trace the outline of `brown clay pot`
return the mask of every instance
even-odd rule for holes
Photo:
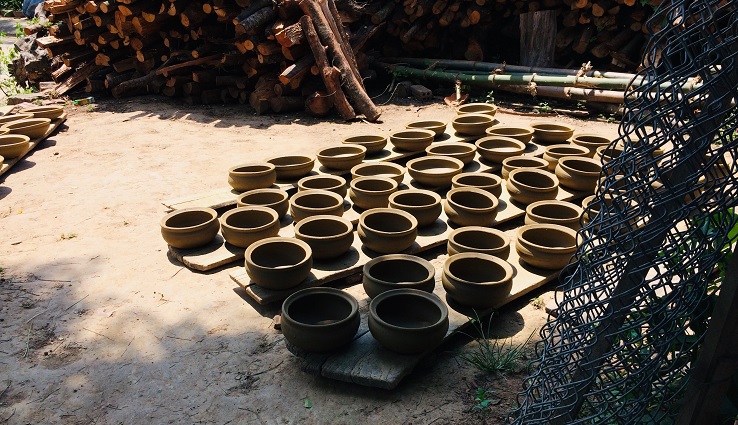
[[[452,180],[452,188],[469,187],[475,187],[486,191],[498,198],[501,196],[502,190],[502,179],[498,176],[489,173],[472,172],[468,173],[462,173],[455,176]]]
[[[491,255],[471,252],[452,255],[445,261],[442,276],[442,284],[450,298],[462,305],[477,308],[489,308],[500,304],[509,294],[512,288],[514,269],[507,261]]]
[[[397,182],[389,178],[383,177],[360,177],[350,181],[350,187],[349,196],[353,204],[358,207],[363,209],[380,208],[384,208],[388,206],[390,196],[398,190],[398,186]]]
[[[446,187],[451,186],[451,181],[454,176],[461,173],[465,164],[460,160],[455,158],[443,156],[425,156],[408,161],[407,166],[408,172],[413,179],[424,185],[432,187]]]
[[[503,179],[508,180],[510,172],[515,169],[524,168],[531,168],[543,170],[546,170],[548,166],[548,162],[540,158],[529,156],[516,156],[514,157],[510,157],[502,161],[502,169],[501,174]]]
[[[552,224],[533,224],[523,226],[517,231],[516,249],[520,259],[532,266],[544,269],[561,269],[568,264],[577,247],[576,236],[576,231],[568,227]]]
[[[424,227],[434,224],[440,215],[442,209],[440,196],[434,192],[424,190],[410,189],[393,193],[389,198],[389,207],[405,211],[414,216],[418,222],[418,227]]]
[[[432,120],[427,120],[421,121],[412,122],[406,125],[406,129],[422,129],[429,130],[434,132],[436,137],[442,135],[445,131],[447,125],[445,122]]]
[[[417,354],[430,351],[441,343],[448,330],[449,324],[447,306],[436,295],[415,289],[396,289],[378,294],[370,303],[368,324],[371,334],[385,349],[403,354]]]
[[[497,209],[499,202],[497,198],[488,192],[478,188],[472,187],[463,187],[450,190],[443,204],[444,210],[450,222],[460,226],[491,226],[497,214]]]
[[[30,149],[30,139],[28,136],[16,134],[8,134],[4,135],[0,135],[0,155],[8,159],[12,159],[21,156]]]
[[[372,176],[379,177],[387,177],[395,180],[398,184],[402,183],[406,171],[405,168],[397,164],[390,162],[375,162],[373,163],[365,163],[357,165],[351,169],[352,178]]]
[[[490,136],[497,136],[508,137],[516,139],[522,142],[527,144],[532,139],[533,135],[533,129],[529,127],[496,126],[494,126],[486,129],[486,134]]]
[[[319,215],[325,215],[342,216],[344,211],[344,198],[337,194],[326,190],[316,189],[311,190],[300,191],[291,197],[289,201],[290,207],[290,213],[293,219],[296,223],[307,217]]]
[[[359,145],[363,146],[367,149],[366,156],[371,156],[379,153],[383,150],[387,143],[387,139],[385,136],[377,135],[363,135],[359,136],[355,136],[344,139],[342,143],[347,144]]]
[[[241,207],[246,206],[264,206],[274,209],[277,213],[280,219],[285,216],[288,210],[289,206],[288,194],[284,190],[273,188],[267,188],[263,189],[257,189],[245,192],[238,196],[236,200],[237,206]]]
[[[447,250],[448,254],[452,256],[456,254],[468,252],[473,252],[491,255],[504,259],[509,256],[510,248],[510,240],[502,231],[492,228],[477,226],[464,226],[451,232],[449,236]]]
[[[607,146],[613,141],[608,138],[602,136],[591,134],[579,134],[572,138],[571,143],[589,149],[588,157],[593,157],[595,154],[598,147],[603,146]]]
[[[305,242],[310,246],[313,252],[313,258],[318,260],[334,258],[342,255],[349,250],[354,240],[353,225],[349,221],[344,218],[330,215],[319,215],[306,218],[295,224],[294,230],[296,238]]]
[[[332,288],[316,287],[301,290],[290,295],[284,302],[282,306],[281,323],[281,330],[288,343],[301,350],[309,352],[328,352],[342,347],[352,342],[360,325],[360,316],[356,299],[343,290]]]
[[[457,107],[457,115],[472,114],[481,114],[488,115],[492,117],[496,114],[497,108],[495,105],[486,103],[470,103]]]
[[[250,163],[235,166],[229,169],[228,183],[234,190],[242,192],[250,190],[270,187],[275,183],[277,176],[275,166],[269,163]]]
[[[217,217],[217,212],[211,208],[187,208],[172,212],[163,217],[160,223],[162,237],[169,245],[175,248],[186,249],[194,248],[206,245],[213,241],[218,232],[220,227]]]
[[[593,193],[598,183],[602,167],[598,161],[588,157],[562,157],[559,161],[555,171],[561,185],[575,190]]]
[[[4,163],[5,159],[4,157],[0,155],[0,166]]]
[[[556,176],[552,173],[538,169],[526,168],[521,168],[512,171],[507,182],[507,189],[511,199],[517,202],[527,205],[537,201],[555,199],[558,193],[559,182]]]
[[[596,152],[593,158],[598,161],[604,164],[618,157],[623,153],[624,149],[622,146],[614,146],[604,145],[596,148]]]
[[[426,153],[430,156],[442,156],[451,157],[460,160],[465,165],[473,161],[477,150],[476,146],[468,143],[448,142],[443,143],[436,143],[426,148]]]
[[[271,237],[254,242],[245,251],[245,266],[247,274],[256,285],[273,290],[282,290],[291,288],[298,285],[307,278],[311,271],[313,262],[312,251],[308,244],[295,238]]]
[[[280,230],[280,226],[278,214],[272,208],[257,206],[250,207],[239,207],[229,210],[220,217],[222,235],[227,242],[237,247],[246,248],[253,243],[264,238],[276,236]]]
[[[297,184],[299,191],[318,189],[327,190],[335,193],[342,197],[346,197],[348,190],[346,183],[346,181],[343,177],[326,174],[317,175],[305,177],[299,180]]]
[[[413,152],[419,152],[424,150],[431,145],[436,133],[430,130],[418,129],[414,129],[412,130],[405,130],[396,132],[390,135],[389,139],[395,148],[402,151]]]
[[[582,208],[570,202],[555,200],[544,200],[529,204],[526,209],[525,224],[555,224],[565,226],[577,231],[581,227],[580,220],[582,213]]]
[[[567,125],[551,122],[541,122],[532,124],[531,126],[534,132],[534,141],[538,143],[545,144],[561,143],[571,138],[574,132],[573,128]]]
[[[363,270],[362,284],[367,295],[371,298],[389,290],[410,288],[432,293],[435,287],[435,267],[426,260],[416,256],[404,254],[390,254],[374,258],[364,265]]]
[[[491,115],[481,114],[474,114],[470,113],[459,115],[453,119],[452,126],[458,133],[466,135],[477,136],[485,134],[486,129],[494,125],[496,121]]]
[[[500,163],[508,158],[522,155],[526,148],[526,144],[516,139],[502,136],[486,136],[474,142],[481,157],[489,161]]]
[[[417,227],[419,222],[413,216],[405,211],[387,208],[375,208],[363,212],[360,216],[358,228],[357,232],[364,246],[369,249],[381,254],[389,254],[398,253],[410,247],[414,242],[418,233]]]
[[[32,139],[40,138],[46,133],[50,126],[51,120],[47,118],[31,118],[10,122],[3,125],[3,128],[7,128],[10,134],[20,134],[25,135]]]
[[[0,116],[0,126],[3,126],[11,122],[28,119],[33,118],[33,114],[29,113],[19,113],[17,114],[12,114],[8,115]]]
[[[275,167],[277,175],[277,179],[282,180],[296,180],[309,174],[314,169],[314,158],[301,155],[290,155],[286,156],[275,157],[267,160],[267,162],[273,164]]]
[[[548,163],[548,171],[554,171],[560,158],[567,156],[588,156],[589,150],[583,147],[571,144],[557,144],[548,146],[544,152],[543,157]]]
[[[365,146],[357,145],[343,144],[345,145],[330,147],[322,150],[317,153],[317,157],[319,162],[328,169],[337,170],[349,170],[356,165],[360,164],[364,160],[367,150]]]
[[[61,106],[39,106],[35,107],[23,109],[18,113],[23,114],[32,114],[33,118],[48,118],[52,120],[59,118],[64,112],[64,108]]]

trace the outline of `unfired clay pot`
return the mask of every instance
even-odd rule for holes
[[[544,200],[555,199],[558,193],[559,182],[556,176],[552,173],[538,169],[526,168],[520,168],[512,171],[507,182],[507,189],[511,199],[517,202],[527,205],[537,201]]]
[[[275,183],[277,176],[274,164],[266,163],[253,163],[237,165],[229,169],[228,183],[234,190],[242,192],[250,190],[270,187]]]
[[[306,218],[295,224],[294,230],[296,238],[305,242],[310,246],[313,252],[313,258],[318,260],[339,257],[349,250],[354,240],[353,225],[349,221],[344,218],[330,215],[319,215]]]
[[[533,224],[523,226],[517,231],[516,249],[520,259],[532,266],[545,269],[561,269],[568,264],[577,247],[576,236],[576,231],[568,227],[552,224]]]
[[[274,209],[277,213],[280,219],[285,216],[289,207],[288,195],[284,190],[273,188],[266,188],[264,189],[257,189],[245,192],[238,196],[236,200],[237,206],[241,207],[246,206],[264,206]]]
[[[406,126],[407,129],[423,129],[433,131],[435,134],[435,136],[439,136],[444,133],[447,125],[445,122],[432,120],[427,120],[423,121],[419,121],[408,123]]]
[[[398,183],[394,180],[384,177],[359,177],[351,181],[349,196],[353,204],[358,207],[363,209],[380,208],[384,208],[388,206],[390,196],[398,190]]]
[[[32,113],[19,113],[17,114],[12,114],[1,116],[0,117],[0,126],[3,126],[8,123],[21,120],[29,119],[34,117]]]
[[[596,153],[596,149],[601,146],[606,146],[612,143],[610,139],[602,136],[591,134],[579,134],[572,138],[571,143],[577,145],[584,147],[589,149],[589,157],[593,157]]]
[[[410,247],[414,242],[417,236],[418,232],[417,228],[418,224],[417,220],[410,214],[405,211],[387,208],[376,208],[365,211],[361,214],[357,232],[364,246],[369,249],[381,254],[387,254],[398,253]]]
[[[448,330],[449,324],[447,306],[436,295],[415,289],[396,289],[378,294],[370,303],[368,324],[371,334],[386,349],[403,354],[418,354],[431,350],[441,343]]]
[[[345,179],[340,176],[336,176],[328,174],[318,174],[320,175],[308,176],[303,178],[298,181],[298,190],[301,191],[315,189],[327,190],[335,193],[342,197],[346,196],[348,190]]]
[[[257,206],[239,207],[230,210],[223,214],[220,219],[221,223],[221,231],[224,238],[227,242],[237,247],[246,248],[250,245],[258,240],[270,237],[277,236],[280,226],[278,214],[272,208]]]
[[[39,106],[35,107],[20,110],[20,114],[32,114],[33,118],[48,118],[52,120],[59,118],[64,112],[64,108],[61,106]]]
[[[356,165],[360,164],[364,160],[367,150],[365,146],[345,144],[344,145],[331,147],[319,151],[317,155],[318,161],[327,168],[335,170],[349,170]]]
[[[508,262],[500,258],[487,254],[467,252],[451,256],[445,261],[442,277],[442,283],[446,292],[450,298],[462,305],[477,308],[489,308],[500,304],[509,294],[512,288],[514,269]]]
[[[419,152],[424,150],[431,145],[435,136],[435,132],[430,130],[418,129],[411,130],[405,130],[396,132],[390,135],[389,139],[396,149],[409,152]]]
[[[561,143],[571,138],[574,132],[573,128],[567,125],[551,122],[541,122],[532,124],[531,126],[534,132],[534,141],[543,144]]]
[[[461,173],[464,166],[463,162],[455,158],[443,156],[425,156],[408,161],[407,166],[408,172],[413,179],[424,185],[432,187],[446,187],[451,186],[451,181],[454,176]]]
[[[254,242],[245,251],[245,266],[247,274],[255,284],[262,287],[275,290],[282,290],[291,288],[301,283],[310,274],[313,262],[311,247],[306,243],[295,238],[271,237]]]
[[[450,190],[443,204],[444,210],[450,222],[460,226],[491,226],[494,222],[497,213],[497,209],[499,202],[497,198],[488,192],[478,188],[472,187],[463,187]]]
[[[290,206],[290,213],[294,221],[298,222],[310,216],[321,215],[327,215],[342,216],[344,211],[344,198],[337,194],[326,190],[316,189],[311,190],[301,191],[291,197],[289,202]]]
[[[593,193],[598,183],[602,167],[598,161],[588,157],[562,157],[559,161],[555,171],[557,177],[561,185],[576,190],[591,193]]]
[[[354,136],[343,140],[343,144],[352,144],[364,146],[367,150],[365,155],[370,156],[375,155],[379,153],[383,150],[387,143],[387,137],[380,135],[361,135],[359,136]]]
[[[502,180],[499,176],[489,173],[471,172],[469,173],[462,173],[455,176],[452,180],[452,188],[469,187],[475,187],[486,191],[498,198],[502,195]]]
[[[418,222],[418,227],[424,227],[434,224],[442,212],[441,198],[437,193],[426,190],[409,189],[393,193],[389,198],[389,207],[402,210],[408,212],[416,218]]]
[[[31,118],[10,122],[3,125],[3,128],[7,128],[10,134],[20,134],[25,135],[32,139],[40,138],[46,133],[50,126],[51,120],[47,118]]]
[[[497,136],[508,137],[516,139],[522,142],[527,144],[532,139],[533,135],[533,129],[529,127],[496,126],[494,126],[486,129],[486,134],[490,136]]]
[[[19,157],[29,150],[30,146],[30,139],[28,136],[17,134],[7,134],[3,135],[0,135],[0,155],[8,159]]]
[[[503,179],[508,180],[510,172],[515,169],[522,168],[533,168],[542,170],[546,170],[548,166],[548,162],[540,158],[531,156],[513,156],[515,157],[510,157],[502,161],[502,169],[501,174]]]
[[[526,144],[516,139],[502,136],[488,136],[480,139],[475,142],[478,151],[481,157],[489,161],[497,163],[501,163],[508,158],[522,155],[526,148]]]
[[[588,156],[589,150],[583,147],[571,144],[557,144],[548,146],[544,152],[543,157],[548,163],[548,171],[554,171],[560,158],[567,156]]]
[[[508,258],[510,250],[510,240],[501,230],[486,227],[476,226],[464,226],[452,231],[449,236],[447,250],[448,254],[452,256],[456,254],[468,252],[476,252],[495,256],[504,259]]]
[[[406,170],[405,168],[397,164],[390,162],[375,162],[373,163],[365,163],[357,165],[351,169],[352,178],[364,177],[366,176],[387,177],[395,180],[398,184],[402,184]]]
[[[351,343],[357,331],[361,321],[358,309],[358,303],[354,297],[340,289],[321,287],[302,289],[290,295],[284,302],[282,306],[281,323],[281,330],[287,341],[295,347],[308,352],[328,352],[342,347]]]
[[[448,142],[436,143],[426,148],[426,153],[431,156],[442,156],[451,157],[460,160],[465,165],[473,161],[477,150],[476,146],[468,143]]]
[[[620,156],[623,152],[624,148],[621,146],[615,146],[609,147],[609,145],[604,145],[596,148],[596,152],[593,158],[598,161],[604,164]]]
[[[497,108],[495,105],[486,103],[470,103],[468,104],[462,105],[457,108],[457,115],[472,114],[483,114],[493,116],[496,114]]]
[[[175,248],[186,249],[194,248],[206,245],[213,241],[220,228],[217,216],[217,212],[211,208],[188,208],[174,211],[166,215],[160,222],[161,232],[163,239],[171,246]]]
[[[285,156],[275,157],[267,160],[267,162],[273,164],[275,167],[277,175],[277,179],[282,180],[296,180],[309,174],[314,167],[314,158],[308,156],[298,155],[289,155]]]
[[[484,135],[487,128],[491,127],[495,124],[495,120],[492,116],[483,114],[471,114],[465,114],[459,115],[453,119],[452,124],[453,127],[458,133],[466,135],[477,136]]]
[[[543,200],[529,204],[526,209],[525,224],[555,224],[565,226],[577,231],[581,227],[580,220],[582,212],[582,208],[570,202],[555,200]]]
[[[435,287],[435,268],[431,263],[424,259],[416,256],[403,254],[389,254],[372,259],[364,265],[362,282],[365,292],[371,299],[388,290],[409,288],[421,290],[432,293]]]

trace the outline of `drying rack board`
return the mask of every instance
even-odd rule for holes
[[[58,118],[53,120],[52,120],[50,125],[48,129],[43,136],[31,140],[28,148],[23,154],[18,157],[11,159],[7,159],[0,167],[0,176],[4,175],[11,167],[20,161],[34,149],[37,145],[48,137],[66,120],[67,114],[65,113]]]

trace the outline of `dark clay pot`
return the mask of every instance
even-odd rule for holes
[[[534,141],[538,143],[545,144],[561,143],[571,138],[575,129],[567,125],[550,122],[542,122],[540,123],[535,123],[531,125],[534,131]]]
[[[543,170],[546,170],[548,166],[548,162],[540,158],[522,155],[524,156],[520,156],[510,157],[502,161],[502,169],[501,174],[503,179],[508,180],[510,172],[516,169],[523,168],[531,168]]]
[[[344,211],[344,198],[337,194],[326,190],[315,189],[311,190],[301,191],[294,195],[290,199],[290,213],[294,221],[298,222],[307,217],[319,215],[327,215],[342,216]]]
[[[468,143],[450,142],[446,142],[442,143],[436,143],[426,148],[426,153],[430,156],[442,156],[454,158],[460,160],[465,165],[473,161],[477,150],[476,146]]]
[[[555,224],[565,226],[577,231],[581,227],[580,220],[582,212],[582,208],[570,202],[554,200],[545,200],[532,203],[526,207],[525,224]]]
[[[602,167],[600,163],[592,158],[584,157],[564,157],[560,159],[555,171],[557,177],[561,185],[579,191],[593,193],[598,183]]]
[[[187,209],[177,210],[166,215],[160,222],[161,232],[162,236],[167,243],[174,248],[187,249],[199,247],[207,244],[213,241],[220,228],[216,210],[209,208],[189,208]]]
[[[413,179],[424,185],[432,187],[446,187],[451,186],[451,181],[454,176],[461,173],[464,165],[461,160],[454,158],[442,156],[425,156],[408,161],[407,166],[408,172]]]
[[[517,233],[516,250],[522,260],[532,266],[544,269],[561,269],[568,264],[577,247],[576,236],[576,231],[570,228],[553,224],[534,224],[521,227]]]
[[[390,135],[389,140],[397,150],[409,152],[420,152],[425,150],[432,143],[435,136],[435,132],[430,130],[418,129],[411,130],[405,130],[396,132]]]
[[[278,179],[283,180],[296,180],[305,176],[311,172],[314,167],[314,158],[312,157],[300,155],[291,155],[285,156],[275,157],[267,160],[267,162],[273,164],[275,167]]]
[[[510,250],[510,240],[502,231],[486,227],[476,226],[465,226],[451,232],[449,236],[447,251],[450,256],[467,252],[476,252],[495,256],[504,259],[508,258]]]
[[[474,142],[481,157],[489,161],[497,163],[502,163],[506,158],[522,155],[526,149],[526,144],[516,139],[502,136],[486,136]]]
[[[583,147],[571,144],[559,144],[555,145],[551,145],[547,147],[542,158],[548,162],[548,171],[554,171],[560,158],[567,156],[588,156],[589,150]]]
[[[288,194],[284,190],[273,188],[268,188],[264,189],[257,189],[245,192],[237,197],[237,206],[241,207],[246,206],[264,206],[274,209],[277,213],[280,219],[287,213],[289,206]]]
[[[319,215],[306,218],[295,224],[295,237],[307,243],[312,249],[314,259],[327,259],[341,256],[349,250],[354,240],[353,225],[349,221],[344,218],[330,215]]]
[[[441,197],[433,191],[411,189],[393,193],[389,199],[389,207],[405,211],[413,215],[418,220],[418,227],[424,227],[434,224],[442,212]]]
[[[257,189],[270,187],[275,183],[277,176],[275,166],[269,163],[249,163],[235,166],[229,169],[228,183],[234,190],[242,192]]]
[[[367,149],[366,154],[368,156],[374,155],[379,153],[383,150],[387,143],[387,139],[385,136],[377,135],[363,135],[351,137],[344,139],[342,143],[347,144],[352,144],[364,146]]]
[[[468,173],[462,173],[455,176],[452,180],[452,188],[469,187],[475,187],[486,191],[498,198],[502,195],[502,179],[498,176],[488,173],[470,172]]]
[[[301,283],[310,274],[313,262],[311,248],[304,242],[294,238],[270,237],[256,242],[249,246],[245,253],[245,264],[246,272],[254,283],[262,287],[275,290],[282,290],[291,288]]]
[[[381,254],[387,254],[398,253],[410,247],[414,242],[418,233],[417,227],[418,223],[415,217],[405,211],[387,208],[376,208],[365,211],[361,214],[357,232],[364,246],[369,249]]]
[[[319,151],[317,155],[318,161],[327,168],[335,170],[349,170],[356,165],[361,163],[365,157],[367,150],[365,146],[345,144],[344,145],[331,147]]]
[[[403,254],[391,254],[374,258],[364,265],[362,282],[365,292],[372,299],[381,293],[389,290],[406,288],[417,289],[432,293],[435,287],[435,269],[431,263],[426,260],[416,256]]]
[[[507,261],[491,255],[478,253],[462,253],[449,257],[445,262],[442,277],[443,286],[450,298],[462,305],[477,308],[489,308],[499,305],[509,294],[512,288],[514,269]]]
[[[221,216],[221,231],[224,238],[227,242],[237,247],[246,248],[256,241],[269,237],[277,236],[280,226],[278,214],[273,209],[266,207],[253,206],[249,207],[239,207],[228,211]]]
[[[556,176],[550,172],[537,169],[521,168],[512,171],[507,182],[507,189],[511,199],[515,201],[526,205],[537,201],[544,200],[555,199],[558,193],[559,182]]]
[[[447,193],[447,197],[443,204],[444,210],[450,221],[455,224],[461,226],[491,226],[494,222],[497,213],[497,209],[499,202],[497,198],[484,190],[472,187],[461,187],[463,188],[452,189]]]
[[[365,163],[357,165],[351,169],[352,178],[365,177],[373,176],[374,177],[385,177],[393,179],[400,185],[403,181],[406,170],[405,168],[397,164],[390,162],[374,162],[372,163]]]
[[[348,189],[346,184],[347,182],[343,177],[326,174],[321,174],[319,175],[310,176],[300,179],[297,184],[299,191],[318,189],[327,190],[335,193],[344,198],[347,194]]]
[[[365,209],[378,208],[384,208],[388,206],[389,198],[392,194],[396,192],[398,188],[398,183],[394,180],[384,177],[359,177],[351,181],[350,186],[349,197],[352,203],[358,207]]]

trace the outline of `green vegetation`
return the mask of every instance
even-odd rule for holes
[[[477,346],[469,353],[461,353],[458,357],[487,373],[513,373],[521,370],[521,361],[525,354],[528,343],[532,340],[533,334],[529,335],[525,342],[518,345],[513,345],[512,338],[507,341],[490,338],[490,330],[492,317],[491,315],[485,328],[478,318],[470,319],[471,324],[476,329],[478,336],[474,338]]]
[[[489,414],[493,405],[496,404],[492,398],[494,392],[493,390],[485,389],[480,387],[476,389],[474,400],[474,404],[471,409],[474,413],[475,411],[480,418],[482,418],[488,414]]]

